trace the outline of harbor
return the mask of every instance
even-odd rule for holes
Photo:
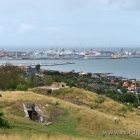
[[[0,52],[0,60],[78,60],[95,59],[117,59],[136,58],[140,58],[140,51],[136,50],[124,50],[124,48],[119,49],[121,50],[115,51],[101,50],[93,49],[79,50],[74,49],[70,49],[64,50],[66,49],[59,47],[61,48],[47,50],[43,51],[39,50],[41,51],[4,51],[3,48]]]

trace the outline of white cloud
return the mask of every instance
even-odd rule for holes
[[[52,33],[61,31],[60,30],[60,28],[56,27],[50,27],[46,29],[48,30],[47,31],[51,32]]]
[[[119,8],[127,10],[140,10],[140,0],[103,0],[105,1],[109,4],[111,4],[117,8]]]
[[[23,33],[36,30],[38,28],[36,26],[29,24],[21,23],[19,31],[22,33]]]

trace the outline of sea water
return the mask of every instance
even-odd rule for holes
[[[59,63],[70,62],[74,62],[75,64],[60,65],[52,66],[41,66],[42,69],[54,70],[63,71],[68,71],[75,70],[76,72],[85,71],[83,72],[100,73],[112,73],[113,75],[126,77],[127,78],[135,78],[140,79],[140,58],[128,58],[124,59],[96,59],[78,60],[1,60],[0,63],[17,63],[21,64],[28,63],[34,63],[38,64],[45,63]]]

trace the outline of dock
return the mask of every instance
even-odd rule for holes
[[[51,66],[62,65],[75,64],[74,62],[67,62],[63,63],[8,63],[10,64],[16,66],[23,66],[21,65],[28,66],[34,66],[38,65],[43,66]],[[0,63],[0,65],[6,65],[7,63]]]

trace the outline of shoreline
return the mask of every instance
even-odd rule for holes
[[[122,58],[118,58],[104,57],[97,57],[93,58],[89,58],[87,59],[81,58],[71,58],[67,59],[63,58],[65,59],[59,58],[61,59],[55,58],[52,59],[51,57],[50,59],[46,58],[34,58],[36,59],[31,58],[25,59],[19,58],[15,58],[9,59],[11,58],[7,59],[9,58],[3,58],[5,59],[1,58],[0,60],[22,60],[20,61],[25,60],[88,60],[101,59],[116,59],[114,60],[118,59],[116,60],[121,59],[129,59],[136,58],[140,58],[140,57],[134,57]]]

